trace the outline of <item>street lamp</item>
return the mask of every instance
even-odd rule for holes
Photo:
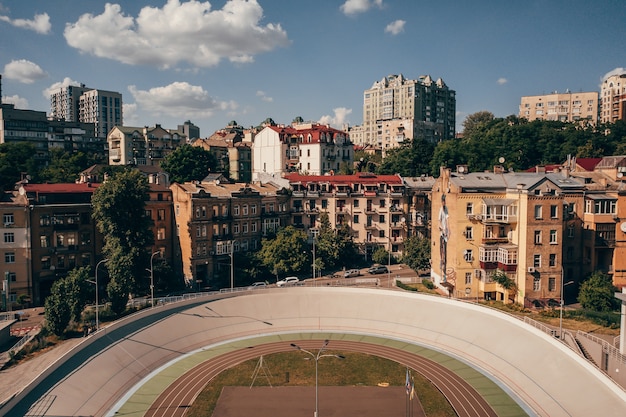
[[[96,319],[96,331],[100,330],[99,329],[99,307],[98,286],[98,269],[99,265],[108,261],[108,259],[103,259],[96,264],[95,273],[95,281],[94,283],[96,288],[95,289],[95,297],[96,305],[95,309]]]
[[[566,286],[574,283],[574,281],[570,281],[566,283],[563,283],[563,273],[562,271],[561,278],[561,294],[560,307],[559,328],[559,336],[560,340],[563,340],[563,331],[562,322],[563,318],[564,298],[564,287]]]
[[[152,253],[150,260],[150,280],[151,300],[151,308],[154,308],[154,281],[153,266],[153,262],[154,256],[161,253],[160,251],[155,251],[157,252]]]
[[[297,345],[293,343],[290,344],[292,347],[307,354],[311,356],[315,362],[315,406],[314,417],[318,417],[318,362],[320,358],[327,357],[334,357],[340,359],[345,359],[344,355],[332,354],[322,354],[327,346],[330,340],[325,340],[322,346],[316,354],[304,349]]]
[[[231,240],[230,249],[230,276],[231,292],[233,291],[234,287],[234,240]]]

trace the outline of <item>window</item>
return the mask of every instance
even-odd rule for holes
[[[357,199],[356,198],[353,202],[353,206],[354,208],[358,208],[359,206],[359,200]]]
[[[234,223],[233,226],[233,234],[239,234],[239,229],[240,231],[239,225],[238,223]]]
[[[468,249],[464,250],[464,260],[467,262],[472,262],[473,260],[473,252],[471,249]]]
[[[357,214],[356,213],[353,217],[353,222],[354,224],[358,224],[359,222],[359,215]]]
[[[157,216],[157,220],[161,221],[165,220],[165,209],[158,209]]]
[[[207,227],[208,226],[204,225],[202,227],[202,237],[206,237],[207,235]]]
[[[550,254],[549,257],[549,266],[551,267],[555,267],[556,265],[556,254]]]
[[[5,253],[5,263],[9,264],[11,263],[15,263],[15,253],[13,252],[9,252]]]
[[[322,209],[327,209],[328,205],[328,200],[323,199],[322,201],[321,199],[321,205]]]
[[[256,215],[257,211],[257,207],[256,204],[251,204],[250,207],[250,211],[252,215]]]
[[[163,227],[159,227],[157,230],[157,240],[164,240],[165,238],[165,228]]]
[[[385,223],[385,215],[379,215],[379,223]]]
[[[556,205],[551,205],[550,208],[550,217],[553,219],[557,219],[558,217],[558,206]]]
[[[535,230],[534,233],[534,243],[537,245],[541,244],[542,237],[541,235],[541,231],[539,230]]]
[[[380,208],[384,208],[385,206],[385,202],[386,204],[385,200],[380,200],[379,206]]]
[[[15,241],[15,237],[13,232],[5,232],[4,235],[4,243],[14,243]]]
[[[250,223],[251,227],[251,231],[252,233],[256,233],[257,231],[257,222],[252,222]]]
[[[243,205],[243,207],[242,211],[244,216],[247,216],[248,214],[248,207],[247,205]]]
[[[196,207],[195,216],[196,218],[200,218],[201,212],[201,211],[200,207]]]
[[[542,267],[541,266],[541,255],[539,254],[534,254],[533,259],[533,267],[538,268]]]
[[[466,204],[466,214],[470,215],[473,214],[473,202],[472,204],[471,202]]]
[[[574,225],[569,225],[568,228],[568,236],[569,238],[573,238],[574,236]]]
[[[465,285],[470,285],[472,281],[472,273],[470,272],[466,272],[465,275]]]
[[[42,248],[46,248],[50,246],[50,241],[48,236],[42,235],[40,237],[40,245]]]
[[[248,232],[248,224],[247,222],[242,224],[242,232],[243,234],[247,234]]]
[[[539,276],[535,276],[533,279],[533,291],[540,291],[541,287],[541,281]]]
[[[380,238],[384,238],[385,236],[385,230],[379,230],[379,236]]]
[[[550,230],[550,244],[556,244],[558,243],[557,238],[557,230]]]
[[[466,227],[464,235],[467,240],[472,240],[473,238],[473,228],[471,227]]]
[[[201,235],[201,229],[200,227],[196,227],[196,237],[200,237]]]
[[[233,208],[233,215],[235,216],[239,216],[240,212],[240,208],[239,205],[235,205]]]
[[[550,292],[554,292],[556,289],[556,278],[554,277],[549,277],[549,282],[548,289]]]
[[[178,216],[179,216],[180,212],[180,205],[177,204],[175,207],[175,215]]]
[[[534,215],[535,219],[539,220],[542,219],[542,206],[540,205],[536,205],[534,208]]]
[[[4,226],[14,225],[14,217],[13,213],[6,213],[4,214],[3,215],[3,220]]]

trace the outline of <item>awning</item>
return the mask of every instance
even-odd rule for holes
[[[593,200],[617,200],[617,197],[610,196],[606,194],[586,194],[586,197]]]
[[[482,199],[485,205],[490,206],[508,206],[516,202],[518,200],[512,199],[502,199],[488,198],[484,198]]]

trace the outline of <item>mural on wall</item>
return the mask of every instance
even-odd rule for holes
[[[441,205],[438,216],[439,228],[439,239],[440,261],[440,270],[443,283],[447,282],[447,245],[450,234],[448,217],[449,219],[448,209],[446,203],[446,196],[444,192],[441,197]]]

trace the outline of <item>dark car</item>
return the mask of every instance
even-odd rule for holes
[[[387,267],[388,266],[380,265],[376,265],[378,266],[374,266],[368,269],[368,273],[371,274],[379,274],[388,273],[389,271]]]

